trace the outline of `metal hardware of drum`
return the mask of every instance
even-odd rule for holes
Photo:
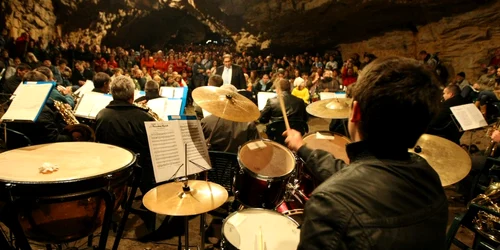
[[[248,208],[231,214],[224,220],[221,231],[222,238],[221,243],[222,250],[253,250],[258,249],[258,244],[262,243],[265,250],[288,250],[297,249],[299,242],[300,234],[300,230],[297,223],[289,217],[274,211],[257,208]]]
[[[57,143],[38,145],[13,150],[0,154],[0,161],[7,166],[17,166],[13,168],[0,168],[0,200],[7,203],[13,200],[18,208],[18,220],[27,238],[40,242],[58,244],[72,241],[86,237],[103,224],[106,207],[106,200],[114,201],[114,212],[126,196],[127,182],[133,173],[133,165],[136,160],[136,155],[127,150],[111,145],[87,142],[62,142]],[[39,167],[48,162],[58,166],[58,171],[48,174],[39,173]]]
[[[274,209],[282,202],[286,187],[295,168],[295,159],[293,153],[284,146],[272,141],[266,140],[255,140],[243,144],[239,150],[238,155],[238,161],[241,169],[235,173],[233,185],[233,189],[236,199],[248,207]],[[265,144],[265,146],[259,148],[257,143]]]

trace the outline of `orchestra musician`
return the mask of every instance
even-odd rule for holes
[[[201,120],[201,124],[205,138],[209,140],[210,150],[234,153],[237,153],[240,146],[245,143],[252,140],[258,139],[259,137],[258,131],[254,122],[236,122],[217,117],[213,115],[209,115]],[[216,86],[237,93],[237,89],[232,85],[227,84],[223,85],[223,79],[218,75],[212,75],[208,81],[208,86]]]
[[[425,131],[439,105],[441,91],[433,74],[415,60],[398,57],[391,57],[383,59],[378,59],[365,67],[352,91],[353,102],[348,123],[348,130],[354,142],[347,145],[346,149],[351,163],[347,165],[341,160],[322,150],[312,150],[305,145],[299,132],[293,130],[285,131],[287,145],[306,161],[306,166],[321,183],[305,205],[305,216],[301,229],[299,250],[352,249],[444,249],[448,212],[447,200],[438,175],[432,167],[421,157],[408,153],[408,148],[413,148],[419,138]]]
[[[99,72],[95,74],[93,78],[94,90],[93,88],[92,92],[104,93],[105,94],[109,93],[109,91],[111,79],[109,75],[103,72]]]

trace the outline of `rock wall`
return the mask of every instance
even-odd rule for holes
[[[478,78],[482,71],[481,64],[487,64],[493,53],[498,48],[500,48],[500,14],[500,1],[493,1],[493,2],[470,12],[451,17],[443,18],[441,20],[421,26],[417,26],[417,30],[413,31],[394,31],[359,42],[341,44],[340,47],[345,60],[350,54],[357,53],[361,55],[365,52],[372,53],[380,57],[394,55],[399,55],[409,57],[414,57],[422,50],[432,53],[439,52],[439,56],[446,66],[451,76],[461,71],[465,72],[470,82]]]
[[[37,40],[39,37],[43,37],[47,42],[47,39],[52,37],[56,32],[56,17],[54,13],[54,8],[51,0],[9,0],[5,1],[2,1],[0,5],[0,9],[5,20],[5,25],[10,31],[10,35],[15,38],[19,37],[21,33],[29,31],[30,36]]]

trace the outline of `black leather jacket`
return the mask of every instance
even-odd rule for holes
[[[365,249],[427,249],[444,249],[448,213],[447,200],[438,175],[423,158],[410,154],[405,150],[396,151],[380,147],[369,147],[365,141],[347,144],[347,151],[351,164],[347,165],[341,160],[335,159],[327,152],[319,150],[312,150],[304,146],[300,148],[298,153],[306,162],[307,167],[317,179],[324,182],[315,189],[305,208],[305,218],[301,228],[301,237],[298,250]]]
[[[306,110],[305,104],[303,100],[292,95],[288,92],[283,92],[283,100],[285,104],[286,112],[289,120],[300,120],[307,121],[308,117]],[[259,120],[262,123],[268,123],[270,119],[271,122],[283,120],[283,117],[278,98],[274,97],[267,100],[266,106],[264,108],[261,112],[261,116]]]

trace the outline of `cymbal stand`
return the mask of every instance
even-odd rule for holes
[[[188,164],[187,153],[187,143],[184,144],[185,152],[184,166],[185,168],[185,176],[183,181],[184,183],[183,190],[183,194],[180,195],[186,195],[190,192],[190,188],[188,184],[188,169],[187,162]],[[185,250],[189,250],[189,221],[188,216],[185,216],[184,221],[185,219]],[[179,245],[179,250],[181,249],[181,245]]]

